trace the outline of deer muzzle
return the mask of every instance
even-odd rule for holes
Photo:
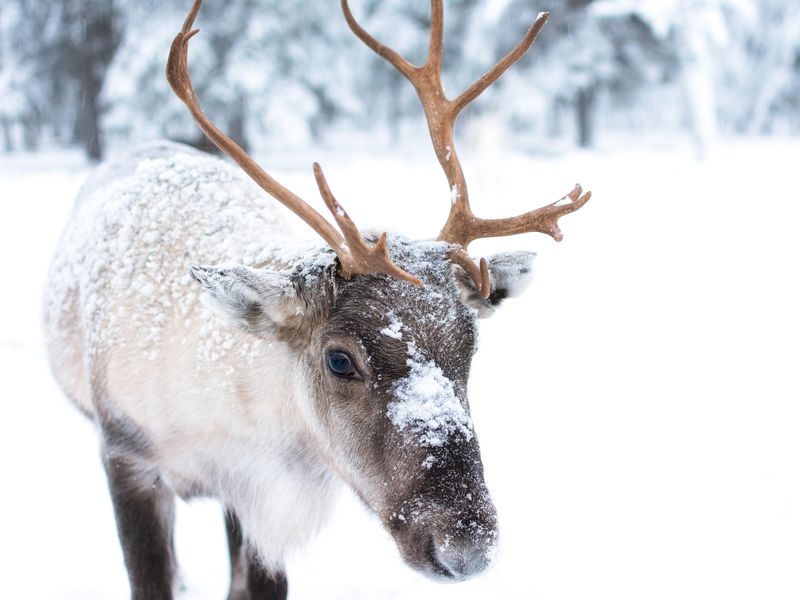
[[[493,503],[483,487],[483,491],[470,492],[467,488],[457,502],[429,502],[423,499],[416,499],[406,503],[388,518],[388,529],[394,538],[405,561],[415,569],[435,579],[450,581],[461,581],[479,574],[490,565],[496,552],[497,534],[497,518]]]

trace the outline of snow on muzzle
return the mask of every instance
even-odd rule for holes
[[[432,499],[426,495],[418,495],[403,504],[390,514],[387,520],[389,530],[395,540],[403,559],[415,569],[433,578],[457,581],[466,579],[482,572],[492,561],[496,552],[497,534],[496,510],[482,482],[477,491],[472,486],[463,488],[460,500]]]
[[[408,375],[396,383],[393,390],[394,400],[387,405],[387,416],[401,437],[402,455],[406,473],[413,473],[414,489],[401,492],[402,501],[390,503],[395,507],[386,517],[387,526],[394,538],[404,559],[414,568],[432,577],[456,581],[466,579],[483,571],[494,558],[497,539],[496,511],[484,482],[480,451],[466,403],[459,395],[454,384],[434,361],[427,359],[409,342]]]

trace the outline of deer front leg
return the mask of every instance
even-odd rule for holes
[[[253,551],[248,548],[239,520],[231,510],[227,509],[225,513],[225,522],[230,556],[231,580],[228,600],[286,600],[288,588],[287,580],[284,573],[269,573],[262,567]]]
[[[174,493],[163,481],[154,467],[135,454],[124,453],[106,444],[103,459],[115,513],[118,533],[129,578],[132,600],[172,600],[176,565],[173,543]]]

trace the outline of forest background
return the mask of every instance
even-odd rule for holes
[[[451,0],[447,2],[444,85],[458,90],[485,70],[520,38],[540,10],[552,15],[533,51],[463,116],[466,143],[480,144],[512,132],[515,149],[542,151],[572,146],[603,146],[627,136],[640,141],[687,134],[701,153],[719,135],[800,133],[800,3],[778,0]],[[365,50],[347,28],[337,1],[206,0],[198,23],[204,33],[192,51],[192,75],[204,108],[240,143],[255,150],[277,150],[310,145],[398,144],[417,139],[424,123],[413,90],[400,75]],[[187,8],[186,0],[4,0],[0,6],[0,149],[10,150],[77,145],[95,160],[112,144],[161,137],[206,144],[164,81],[165,52]],[[421,60],[429,22],[428,2],[400,0],[365,0],[352,3],[358,16],[376,36],[417,62]]]

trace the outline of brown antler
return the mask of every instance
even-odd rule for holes
[[[346,21],[356,36],[376,53],[388,61],[410,81],[417,92],[426,117],[435,153],[445,173],[450,187],[451,207],[447,221],[437,239],[460,245],[461,249],[451,253],[451,259],[469,272],[484,297],[490,294],[488,272],[482,259],[480,268],[466,254],[467,245],[474,239],[512,235],[527,232],[545,232],[558,241],[562,238],[557,222],[560,217],[578,209],[586,203],[592,195],[588,192],[581,197],[581,186],[577,186],[566,196],[555,203],[515,217],[500,219],[480,219],[473,214],[470,208],[465,178],[455,149],[453,129],[459,113],[526,53],[535,40],[550,15],[541,12],[522,40],[491,69],[453,100],[447,99],[441,81],[443,31],[443,0],[431,0],[431,29],[428,55],[423,66],[413,65],[395,51],[377,41],[354,18],[346,0],[340,0]]]
[[[184,103],[205,135],[221,150],[236,162],[259,186],[301,218],[330,245],[340,259],[342,276],[348,277],[355,274],[382,273],[420,285],[420,280],[396,266],[387,255],[386,233],[382,234],[375,245],[371,247],[366,243],[353,222],[332,195],[319,165],[314,163],[314,171],[320,191],[326,204],[342,231],[343,236],[321,215],[303,200],[270,176],[238,145],[216,127],[200,108],[189,74],[188,63],[188,42],[199,30],[192,28],[203,0],[195,0],[181,30],[174,39],[170,49],[166,72],[168,81],[174,92]]]

